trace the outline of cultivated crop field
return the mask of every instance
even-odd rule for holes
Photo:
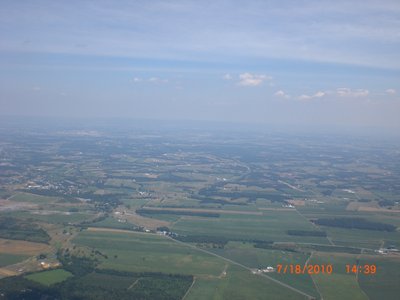
[[[173,230],[181,234],[207,235],[220,236],[234,239],[251,240],[301,242],[328,243],[327,238],[301,237],[291,236],[287,235],[287,230],[295,229],[300,230],[314,230],[313,225],[302,217],[295,211],[263,211],[263,216],[253,215],[224,214],[217,218],[200,218],[184,217],[174,224]]]
[[[87,231],[79,234],[74,240],[75,244],[89,247],[98,250],[103,254],[107,255],[108,259],[102,259],[99,268],[114,269],[122,271],[149,272],[160,272],[176,274],[213,275],[215,276],[221,273],[224,267],[224,263],[214,257],[197,251],[183,245],[177,243],[165,237],[140,233],[130,232],[126,233],[116,232]]]
[[[57,269],[57,270],[46,271],[28,275],[24,278],[26,278],[30,280],[44,285],[49,286],[53,284],[61,282],[67,279],[72,276],[72,274],[66,271],[61,269]]]

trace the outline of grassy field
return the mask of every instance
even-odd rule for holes
[[[333,271],[332,274],[313,274],[312,277],[317,287],[324,300],[329,299],[358,299],[363,300],[369,299],[358,284],[355,274],[346,274],[346,264],[355,264],[357,259],[357,255],[341,254],[333,254],[320,253],[314,254],[310,262],[312,264],[326,265],[330,263],[333,267]]]
[[[380,247],[382,240],[391,240],[399,242],[400,240],[400,232],[387,232],[367,230],[353,229],[336,228],[324,227],[320,227],[325,230],[334,243],[338,245],[348,246],[377,249]]]
[[[238,242],[230,242],[225,247],[225,249],[220,249],[212,250],[222,256],[229,258],[251,268],[265,268],[269,266],[275,267],[279,264],[285,265],[296,264],[304,265],[309,256],[305,254],[285,251],[254,248],[252,244],[245,244]],[[318,296],[318,292],[316,290],[311,278],[308,274],[301,275],[297,274],[279,274],[275,272],[268,275],[299,289],[310,294],[311,295]]]
[[[318,275],[313,275],[313,278],[324,300],[348,299],[349,300],[357,299],[362,300],[367,300],[368,298],[359,287],[357,282],[355,276],[339,274],[333,274],[329,275],[325,274],[320,274]]]
[[[72,213],[67,212],[37,211],[32,212],[24,211],[17,211],[15,212],[9,213],[9,215],[15,217],[23,219],[27,219],[55,224],[72,223],[81,222],[89,219],[94,217],[95,215],[93,214],[77,212],[76,213],[72,212]]]
[[[106,288],[123,289],[128,289],[131,284],[135,282],[138,278],[139,277],[129,276],[121,276],[105,274],[98,273],[94,272],[87,275],[81,278],[80,279],[81,283],[89,285],[101,283],[102,286]]]
[[[49,247],[47,244],[39,243],[24,241],[14,240],[0,239],[0,253],[13,254],[18,254],[31,256],[32,255],[36,255],[42,252],[44,252],[49,251]]]
[[[22,261],[28,258],[30,256],[26,255],[20,255],[8,253],[0,253],[0,267],[2,267],[17,263]]]
[[[61,287],[62,294],[64,294],[66,299],[143,299],[147,299],[151,300],[156,299],[164,300],[171,299],[182,299],[192,282],[192,276],[171,276],[166,274],[154,273],[123,273],[107,270],[100,271],[99,270],[81,277],[76,277],[62,284],[57,286],[57,288]]]
[[[386,257],[369,257],[365,256],[360,259],[360,265],[369,264],[369,265],[374,264],[377,266],[377,273],[373,275],[369,275],[359,274],[359,283],[361,287],[365,292],[371,300],[380,299],[394,300],[399,298],[400,292],[400,287],[399,283],[400,275],[400,260],[398,259]]]
[[[102,232],[84,231],[77,236],[74,240],[75,244],[88,246],[98,250],[107,255],[108,259],[103,259],[99,267],[107,269],[112,269],[135,272],[159,272],[179,274],[212,275],[217,275],[221,273],[224,267],[224,262],[215,257],[206,254],[177,243],[172,240],[162,236],[132,232],[133,233],[109,232]]]
[[[103,269],[113,269],[122,271],[141,272],[157,272],[181,274],[191,274],[195,276],[196,280],[186,299],[264,299],[272,293],[278,298],[285,299],[304,299],[304,297],[274,283],[265,278],[253,274],[248,270],[233,265],[221,259],[196,250],[177,243],[165,237],[150,234],[113,232],[83,231],[74,241],[79,245],[89,246],[107,255],[108,259],[102,259],[99,267]],[[251,266],[268,265],[273,263],[271,258],[274,258],[274,262],[282,261],[280,251],[276,251],[272,254],[265,254],[263,249],[250,248],[235,251],[235,247],[231,245],[230,250],[232,259],[238,259],[243,254],[248,260],[243,262]],[[299,281],[298,287],[307,292],[316,292],[308,285],[311,281]],[[289,261],[305,261],[306,256],[287,254]],[[245,252],[253,249],[254,252],[250,251],[250,259]],[[289,285],[294,283],[288,280]]]
[[[127,229],[127,230],[135,228],[136,226],[130,223],[126,222],[118,222],[117,218],[111,217],[107,217],[107,218],[98,222],[90,224],[90,227],[101,227],[110,228],[123,229]]]
[[[168,214],[140,214],[143,216],[147,218],[151,218],[159,220],[161,220],[169,222],[175,222],[181,218],[182,217],[178,215]]]
[[[247,270],[244,270],[236,266],[232,266],[227,269],[227,273],[226,277],[210,279],[211,278],[197,278],[193,286],[185,299],[190,300],[213,299],[230,299],[234,300],[251,299],[305,299],[305,297],[280,286],[263,277],[253,274]]]
[[[397,244],[400,244],[400,231],[391,232],[370,230],[351,229],[323,226],[319,226],[322,230],[326,231],[328,235],[335,244],[339,245],[366,248],[378,249],[380,246],[382,241],[392,241]],[[314,219],[326,217],[332,218],[339,217],[356,217],[363,218],[369,221],[380,222],[391,224],[395,226],[400,226],[400,214],[392,213],[372,213],[349,211],[338,211],[332,208],[325,210],[320,210],[308,208],[301,208],[300,210],[303,215],[310,219]]]
[[[23,202],[29,202],[37,204],[47,204],[56,202],[60,199],[56,197],[51,197],[39,195],[28,193],[17,193],[10,198],[10,200],[14,201]]]
[[[287,230],[293,229],[304,230],[315,230],[314,226],[295,211],[264,211],[262,216],[250,215],[223,214],[218,218],[183,217],[171,228],[178,233],[186,235],[192,234],[195,235],[203,235],[220,236],[233,239],[255,240],[278,241],[307,242],[312,243],[328,244],[328,240],[324,237],[307,237],[291,236],[287,235]]]
[[[44,285],[49,286],[56,283],[62,282],[72,276],[72,274],[62,269],[58,269],[56,270],[46,271],[32,274],[25,276],[28,279],[39,283]]]

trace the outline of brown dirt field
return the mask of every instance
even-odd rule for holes
[[[182,208],[168,208],[148,207],[143,207],[143,209],[145,209],[157,211],[168,211],[189,212],[195,212],[193,213],[200,212],[209,213],[230,214],[251,215],[262,215],[262,212],[252,211],[240,211],[230,210],[210,209],[202,209]]]
[[[383,208],[369,207],[360,207],[359,206],[358,211],[375,212],[379,212],[396,213],[400,213],[400,210],[396,209],[387,209]]]
[[[289,200],[287,201],[293,205],[298,206],[303,206],[305,205],[305,201],[303,200]]]
[[[37,205],[32,203],[22,202],[16,202],[5,199],[0,199],[0,211],[13,210],[17,210],[25,208],[26,209],[31,209],[36,208],[39,206]]]
[[[46,244],[23,241],[15,240],[0,239],[0,252],[3,253],[21,254],[32,255],[36,255],[40,253],[41,252],[49,251],[50,250],[50,246]]]
[[[346,210],[349,211],[357,211],[359,207],[358,203],[356,202],[351,202],[347,205]]]
[[[88,226],[87,231],[98,232],[107,232],[120,233],[124,233],[141,234],[155,234],[153,233],[148,233],[136,231],[134,231],[122,229],[105,228],[101,227],[89,227]]]
[[[6,269],[7,268],[0,268],[0,276],[1,276],[5,277],[18,275],[18,273],[14,271]]]
[[[125,219],[130,222],[138,226],[140,226],[144,227],[148,229],[154,229],[154,230],[158,227],[166,226],[168,227],[170,226],[170,222],[155,219],[151,218],[147,218],[139,215],[134,212],[125,213],[125,214],[119,217],[122,219]]]
[[[293,208],[258,208],[259,210],[272,211],[295,211],[295,209]]]
[[[119,233],[134,232],[132,231],[121,229],[105,228],[99,227],[89,227],[88,226],[87,231],[98,232],[114,232]]]
[[[377,212],[396,213],[400,213],[400,210],[398,209],[390,209],[379,207],[378,206],[375,202],[362,203],[358,202],[350,202],[346,208],[346,210],[350,211],[354,211],[373,212]]]

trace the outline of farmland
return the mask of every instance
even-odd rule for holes
[[[1,267],[14,264],[22,261],[29,257],[30,256],[25,255],[21,255],[6,253],[0,253],[0,267]]]
[[[206,275],[208,274],[216,276],[222,272],[224,265],[223,263],[211,256],[196,252],[191,249],[178,244],[173,241],[160,236],[133,232],[129,233],[113,232],[104,232],[98,231],[90,232],[86,231],[81,233],[74,241],[78,246],[83,245],[98,250],[109,258],[99,263],[99,268],[112,269],[123,271],[148,272],[154,272],[183,274]]]
[[[246,240],[263,240],[303,242],[328,243],[327,238],[305,237],[288,236],[287,230],[292,229],[300,229],[309,230],[313,229],[312,224],[300,216],[294,211],[264,211],[262,216],[254,216],[248,215],[244,216],[235,214],[229,215],[224,215],[216,219],[194,218],[182,218],[173,226],[173,230],[181,234],[211,235],[222,236],[235,240],[239,239]]]
[[[75,297],[129,299],[135,296],[142,299],[281,299],[377,299],[382,295],[387,299],[395,299],[400,291],[394,279],[398,277],[400,238],[400,185],[399,144],[391,140],[380,140],[374,143],[367,139],[358,139],[256,132],[180,131],[161,129],[146,130],[137,128],[113,129],[109,128],[95,129],[96,135],[68,129],[1,130],[0,199],[0,287],[12,293],[27,285],[33,293],[70,297],[69,290],[77,288],[88,292],[76,292]],[[333,274],[303,274],[277,272],[277,266],[303,266],[332,264]],[[369,275],[346,272],[346,265],[377,265],[377,274]],[[99,286],[98,281],[108,282],[105,286]]]
[[[53,284],[61,282],[72,276],[72,274],[68,272],[61,269],[57,269],[57,270],[46,271],[33,274],[26,276],[26,278],[32,281],[37,282],[44,285],[49,286]]]

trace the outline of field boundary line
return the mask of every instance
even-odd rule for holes
[[[278,182],[283,184],[293,189],[298,191],[305,192],[305,191],[290,184],[282,180],[278,180]]]
[[[262,212],[258,211],[241,211],[231,210],[215,209],[193,208],[189,208],[175,207],[177,208],[169,207],[159,207],[143,206],[142,209],[143,209],[156,212],[159,211],[167,211],[172,213],[175,212],[180,213],[178,212],[183,212],[204,213],[214,213],[225,214],[246,215],[251,215],[262,216]]]
[[[192,283],[184,295],[181,300],[184,300],[189,293],[193,286],[194,286],[196,279],[195,275],[194,277],[193,275],[193,279]]]
[[[104,227],[89,227],[85,230],[89,232],[102,232],[121,233],[139,234],[144,235],[152,235],[161,236],[155,233],[138,231],[125,229],[110,228]]]
[[[303,218],[308,222],[312,224],[315,228],[320,229],[320,227],[316,225],[316,224],[312,222],[307,218],[296,208],[295,207],[295,211]],[[332,240],[328,237],[328,235],[325,237],[332,246],[336,246],[335,245]]]
[[[316,290],[320,296],[320,300],[323,300],[323,297],[320,291],[318,286],[315,281],[312,275],[313,274],[310,274],[310,278],[311,278],[314,285],[316,289]],[[311,260],[314,253],[314,251],[312,251],[309,257],[306,262],[306,265],[308,265],[308,262]]]
[[[137,278],[128,288],[127,290],[129,290],[136,285],[141,278]]]

